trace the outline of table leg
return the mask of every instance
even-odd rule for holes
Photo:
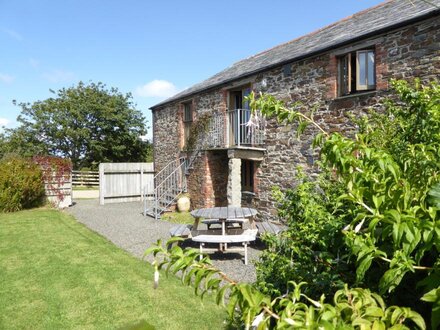
[[[245,265],[249,264],[248,263],[247,247],[247,242],[244,242],[243,245],[244,245],[245,259]]]
[[[255,229],[257,228],[254,220],[254,217],[250,217],[249,220],[249,225],[250,229]]]
[[[204,243],[200,243],[200,255],[199,260],[201,261],[203,257],[203,249]]]
[[[222,224],[222,235],[226,235],[226,219],[220,219],[220,220]],[[227,247],[227,243],[223,243],[225,244],[220,244],[220,250],[225,251],[226,251]]]
[[[194,228],[194,230],[198,230],[199,223],[200,221],[200,217],[195,217],[194,226],[193,230]]]

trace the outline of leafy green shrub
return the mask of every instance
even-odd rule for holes
[[[41,169],[37,164],[28,159],[22,158],[15,156],[5,158],[0,161],[0,212],[13,212],[32,207],[40,206],[44,201],[45,192]]]
[[[384,113],[360,120],[360,130],[355,136],[347,137],[339,133],[328,133],[313,120],[313,115],[286,108],[283,103],[268,95],[262,95],[258,100],[251,95],[251,107],[260,110],[266,115],[288,123],[296,122],[301,132],[309,125],[319,129],[314,141],[315,146],[320,146],[321,168],[332,173],[336,181],[345,188],[338,198],[327,195],[336,207],[338,203],[344,203],[346,212],[342,215],[334,214],[338,218],[343,217],[349,224],[343,228],[345,246],[353,256],[351,263],[356,269],[356,285],[380,292],[387,303],[410,306],[419,312],[427,319],[431,318],[431,328],[438,328],[440,324],[439,310],[440,301],[440,133],[440,85],[435,82],[423,87],[417,79],[412,85],[404,81],[392,81],[391,84],[400,101],[388,101]],[[290,218],[298,217],[300,209],[291,208]],[[291,280],[298,281],[296,272],[292,272]],[[330,243],[324,250],[331,252],[333,247]],[[313,194],[308,193],[305,200],[313,199]],[[287,255],[286,261],[296,260]],[[291,204],[298,203],[296,195]],[[321,203],[316,200],[316,207],[320,208]]]
[[[416,312],[409,308],[394,306],[387,306],[381,296],[366,289],[344,287],[336,292],[328,301],[324,294],[318,299],[313,299],[307,296],[303,290],[306,283],[289,282],[289,289],[287,293],[274,299],[258,290],[249,283],[237,283],[213,266],[208,256],[199,261],[199,251],[191,248],[183,249],[177,245],[172,248],[173,243],[183,240],[180,238],[172,238],[163,247],[160,240],[148,249],[145,254],[153,254],[155,258],[153,262],[155,269],[155,287],[157,287],[160,275],[159,271],[163,269],[167,275],[171,273],[180,277],[185,285],[191,285],[195,287],[195,294],[202,297],[208,293],[215,293],[217,304],[222,304],[226,307],[234,328],[255,329],[387,329],[426,329],[426,325],[422,317]],[[427,297],[431,299],[436,297]]]
[[[353,274],[356,268],[348,262],[350,252],[344,244],[344,236],[341,230],[349,223],[344,217],[343,204],[334,202],[341,193],[341,187],[336,182],[332,182],[326,175],[322,175],[319,181],[309,181],[300,169],[298,176],[299,182],[296,188],[282,191],[278,188],[274,188],[273,195],[278,203],[278,215],[289,225],[287,230],[277,235],[267,234],[262,237],[267,247],[262,253],[259,260],[256,264],[257,274],[257,285],[260,290],[273,296],[283,295],[287,291],[289,281],[301,282],[305,281],[309,284],[304,288],[304,293],[316,300],[323,294],[331,295],[344,287],[344,283],[354,283]]]

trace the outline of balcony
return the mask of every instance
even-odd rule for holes
[[[217,113],[213,115],[210,122],[206,133],[203,140],[203,149],[230,148],[262,148],[264,144],[265,129],[261,124],[257,122],[254,113],[253,115],[249,109],[237,109],[228,111],[225,113]]]

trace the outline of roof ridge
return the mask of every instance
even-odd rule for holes
[[[152,109],[180,98],[189,96],[215,86],[251,75],[275,66],[285,64],[304,57],[350,42],[371,36],[376,33],[382,33],[425,18],[431,17],[431,14],[440,15],[440,0],[387,0],[369,8],[360,11],[307,34],[294,39],[233,63],[210,77],[189,87],[183,91],[151,107]],[[434,8],[428,5],[429,3],[434,4]]]
[[[267,49],[256,54],[250,56],[235,63],[239,63],[262,55],[273,50],[284,46],[298,41],[305,38],[316,34],[324,30],[328,29],[345,21],[347,21],[355,17],[355,16],[359,16],[371,11],[379,7],[381,7],[391,2],[400,0],[386,0],[372,7],[367,8],[362,10],[358,12],[345,17],[333,23],[331,23],[325,26],[301,36]]]

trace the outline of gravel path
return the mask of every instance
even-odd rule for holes
[[[132,203],[126,203],[108,204],[103,206],[99,205],[98,199],[90,200],[77,200],[75,205],[66,209],[66,212],[72,215],[80,222],[84,224],[92,230],[102,235],[118,246],[124,249],[138,258],[142,258],[145,250],[159,239],[166,241],[169,237],[169,229],[176,225],[162,220],[157,221],[150,217],[145,217],[141,214],[143,210],[140,202]],[[243,254],[235,253],[211,253],[210,256],[215,266],[225,273],[234,280],[242,282],[251,282],[255,281],[255,268],[252,262],[257,259],[261,251],[261,246],[257,243],[253,242],[248,250],[248,256],[249,260],[248,265],[244,265],[243,259]],[[185,244],[197,248],[199,247],[188,240]]]

